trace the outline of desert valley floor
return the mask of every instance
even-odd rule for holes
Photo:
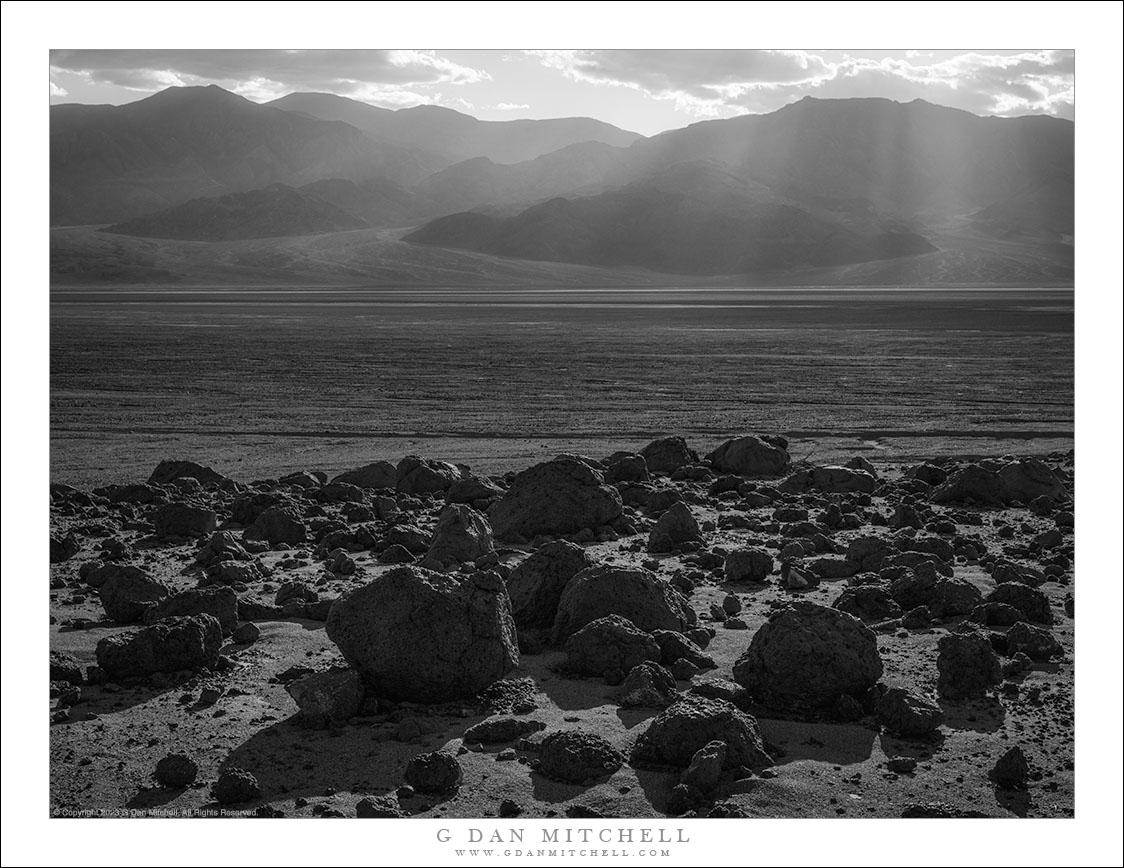
[[[1073,815],[1073,295],[1071,290],[789,290],[437,291],[66,290],[51,294],[51,806],[53,815],[183,815],[219,808],[268,816],[645,817],[665,815],[807,817]],[[424,670],[423,654],[370,661],[336,600],[389,573],[419,600],[441,588],[477,588],[466,615],[510,604],[514,626],[484,657],[500,678],[486,690],[427,702],[355,687],[365,666]],[[439,656],[451,631],[447,608],[405,613]],[[819,663],[799,662],[808,644]]]

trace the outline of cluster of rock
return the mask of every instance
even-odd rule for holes
[[[463,466],[410,456],[395,465],[381,460],[331,478],[311,471],[243,485],[192,462],[162,462],[144,485],[111,486],[88,493],[52,485],[52,514],[69,528],[51,538],[52,563],[84,557],[77,582],[97,594],[108,620],[136,628],[106,637],[96,645],[97,666],[111,681],[222,667],[224,641],[253,642],[259,619],[304,618],[323,621],[345,664],[304,674],[286,683],[303,725],[320,728],[344,725],[372,700],[434,704],[472,700],[515,670],[522,654],[554,649],[563,677],[604,679],[621,706],[653,709],[655,716],[627,750],[579,728],[550,732],[535,742],[536,771],[560,782],[583,783],[611,776],[625,763],[678,770],[670,804],[677,813],[698,808],[720,790],[720,781],[772,763],[750,708],[784,714],[869,720],[902,738],[925,738],[942,725],[942,709],[926,689],[884,685],[879,636],[939,628],[935,690],[944,702],[980,697],[1020,671],[1063,654],[1051,628],[1059,617],[1040,585],[1065,579],[1072,567],[1071,478],[1058,458],[923,463],[887,479],[861,458],[836,467],[793,462],[781,436],[744,436],[727,441],[702,458],[677,436],[598,460],[568,454],[506,476],[479,477]],[[706,649],[718,627],[747,630],[741,598],[769,583],[790,595],[751,635],[727,678],[698,679],[717,665]],[[145,530],[145,546],[190,546],[195,587],[179,590],[175,579],[153,575],[135,549],[111,533],[124,525]],[[438,751],[409,761],[405,783],[420,793],[449,793],[463,780],[457,757]],[[464,744],[524,741],[542,732],[539,722],[505,717],[467,730]],[[586,545],[623,539],[643,565],[597,561]],[[1015,505],[1054,523],[1016,528],[987,510]],[[690,605],[696,587],[723,583],[730,592],[704,614]],[[81,685],[84,673],[63,655],[52,658],[52,683]],[[170,758],[155,774],[168,787],[195,777],[180,759]],[[401,807],[372,797],[360,803],[363,816],[399,816]],[[223,786],[243,801],[255,791],[234,768]],[[321,564],[321,583],[285,576],[288,567]],[[830,581],[840,585],[830,606],[802,596]],[[328,579],[353,585],[339,596],[320,592]],[[957,573],[966,564],[991,574],[987,583]],[[998,552],[981,529],[987,526],[1004,542]]]

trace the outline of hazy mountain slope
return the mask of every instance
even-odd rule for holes
[[[170,88],[144,100],[120,106],[55,106],[51,108],[51,220],[53,225],[121,221],[197,198],[259,188],[275,183],[298,185],[326,178],[364,180],[379,175],[410,184],[442,166],[414,150],[375,141],[356,128],[338,122],[327,122],[256,104],[217,87]]]
[[[444,107],[425,105],[405,109],[389,110],[330,94],[314,93],[293,93],[266,105],[326,120],[343,121],[368,133],[377,139],[447,155],[452,162],[474,157],[485,157],[497,163],[512,163],[528,160],[573,144],[584,142],[600,142],[612,145],[625,146],[641,139],[640,135],[591,118],[522,119],[507,121],[484,121]]]
[[[404,238],[409,242],[470,249],[501,256],[613,266],[632,266],[685,274],[740,274],[795,266],[830,265],[904,256],[935,250],[924,238],[892,226],[857,229],[798,208],[709,164],[688,164],[614,191],[586,198],[555,199],[504,219],[469,212],[438,219]]]
[[[1050,117],[986,118],[917,100],[903,104],[883,99],[819,100],[809,97],[775,112],[700,123],[640,141],[630,148],[630,160],[638,171],[649,171],[687,160],[710,159],[792,197],[804,199],[866,199],[879,210],[918,217],[972,212],[1014,196],[1028,188],[1040,185],[1050,193],[1036,204],[1045,211],[1072,209],[1074,165],[1074,123]]]
[[[262,189],[216,197],[195,199],[178,206],[108,227],[106,232],[152,238],[215,241],[304,235],[351,230],[366,227],[365,221],[317,197],[282,184],[275,184]]]

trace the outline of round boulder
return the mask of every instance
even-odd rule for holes
[[[605,485],[601,473],[574,456],[561,456],[553,460],[535,465],[517,474],[508,490],[489,510],[488,514],[495,536],[500,539],[531,538],[541,534],[558,535],[572,534],[585,529],[595,529],[611,522],[622,514],[622,501],[616,489]]]
[[[726,580],[736,582],[742,581],[757,582],[764,582],[774,569],[774,561],[769,552],[761,548],[747,548],[733,550],[726,555],[724,566],[724,572]]]
[[[120,634],[103,638],[98,642],[95,653],[98,665],[112,681],[128,677],[144,677],[160,672],[172,672],[212,667],[217,663],[222,642],[222,631],[219,622],[211,615],[204,614],[167,618],[131,634]]]
[[[682,544],[697,542],[703,538],[700,529],[689,507],[683,501],[677,501],[670,506],[657,521],[650,532],[647,550],[653,553],[662,553],[676,551]]]
[[[609,615],[590,622],[568,638],[565,645],[567,671],[577,675],[602,676],[613,671],[628,672],[643,661],[659,661],[661,654],[660,646],[652,635],[639,629],[630,621],[619,615]]]
[[[727,701],[688,694],[658,715],[638,738],[631,752],[632,765],[647,765],[688,767],[696,753],[712,741],[723,741],[727,747],[725,768],[740,766],[752,768],[772,765],[772,760],[767,753],[756,719]]]
[[[149,607],[170,594],[167,586],[138,569],[121,569],[111,574],[99,590],[99,596],[105,612],[111,619],[120,623],[127,624],[139,622]]]
[[[879,722],[889,731],[905,737],[917,737],[925,735],[937,728],[941,722],[942,714],[940,707],[926,696],[898,687],[887,689],[875,706],[875,714]]]
[[[491,528],[486,518],[471,507],[461,504],[450,504],[443,509],[436,525],[426,556],[444,565],[473,561],[494,550]]]
[[[444,575],[413,567],[401,567],[386,573],[332,604],[325,631],[346,658],[382,697],[434,703],[473,696],[518,666],[515,628],[503,582],[495,573],[480,572],[467,576]]]
[[[641,449],[639,454],[644,458],[648,470],[657,473],[670,473],[684,466],[698,463],[698,454],[693,450],[689,448],[684,438],[679,436],[672,436],[655,440]]]
[[[842,695],[857,696],[872,687],[882,675],[883,669],[875,634],[858,619],[844,612],[805,601],[797,601],[773,613],[755,634],[747,649],[736,662],[733,669],[734,679],[760,700],[774,707],[822,706],[833,703]]]
[[[550,734],[541,742],[538,771],[549,778],[568,783],[580,783],[613,775],[623,764],[624,756],[606,740],[597,734],[579,730],[562,730]]]
[[[984,696],[988,688],[1000,683],[1002,676],[1000,662],[986,634],[975,632],[948,634],[938,641],[937,669],[938,673],[937,691],[943,697],[954,700]]]
[[[463,779],[463,771],[460,763],[456,757],[450,754],[438,751],[415,755],[407,764],[405,772],[405,781],[418,792],[431,794],[447,792],[459,786]]]
[[[577,574],[566,586],[560,598],[552,635],[554,643],[559,644],[590,622],[615,613],[627,619],[645,632],[660,629],[681,631],[690,625],[691,613],[684,597],[665,580],[642,568],[601,565],[588,568]]]
[[[572,578],[591,564],[582,546],[561,540],[541,546],[511,572],[506,581],[514,621],[518,628],[548,628],[552,626],[557,613],[559,600],[565,587]]]
[[[727,441],[706,456],[711,465],[721,472],[747,476],[781,476],[788,468],[790,459],[787,449],[787,441],[783,437],[766,435],[760,436],[749,435]]]

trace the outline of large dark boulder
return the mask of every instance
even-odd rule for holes
[[[590,565],[590,560],[582,547],[570,542],[559,540],[541,546],[511,572],[506,581],[514,621],[518,628],[548,628],[552,626],[556,617],[559,600],[565,587],[572,578]]]
[[[670,473],[684,466],[698,463],[699,458],[697,452],[689,447],[683,437],[677,436],[670,436],[653,441],[641,449],[639,454],[644,458],[648,470],[657,473]]]
[[[805,601],[797,601],[773,613],[755,634],[748,648],[737,660],[733,669],[734,679],[765,704],[779,708],[829,705],[843,695],[858,696],[874,685],[882,675],[883,669],[875,634],[858,619],[844,612]]]
[[[901,617],[903,611],[887,589],[876,585],[860,585],[845,589],[831,606],[865,621],[881,621]]]
[[[1053,500],[1064,498],[1067,492],[1064,482],[1057,476],[1051,468],[1039,459],[1032,457],[1027,457],[1011,462],[1001,467],[998,474],[1010,498],[1026,504],[1039,497],[1046,497]]]
[[[954,473],[942,484],[932,491],[931,500],[935,503],[969,503],[985,506],[1003,506],[1011,498],[1006,484],[998,473],[994,471],[977,464],[968,464]]]
[[[483,572],[465,576],[445,575],[414,567],[400,567],[385,574],[333,603],[327,620],[326,633],[379,696],[434,704],[473,696],[515,668],[518,662],[515,628],[503,582],[496,574]]]
[[[358,713],[364,697],[364,693],[360,677],[354,669],[338,666],[303,676],[289,683],[286,688],[298,706],[299,720],[304,727],[315,729],[321,729],[346,721]]]
[[[119,569],[112,573],[99,588],[99,596],[105,612],[112,620],[125,624],[138,623],[148,607],[168,596],[169,590],[166,585],[138,569]]]
[[[966,632],[946,635],[939,640],[937,662],[938,676],[937,691],[943,697],[954,700],[981,697],[990,688],[1000,683],[1002,676],[1000,662],[986,634],[981,632]]]
[[[698,524],[687,504],[680,500],[670,506],[657,521],[650,532],[647,550],[654,553],[665,553],[677,550],[682,544],[699,542],[703,537]]]
[[[712,741],[723,741],[727,746],[725,768],[745,767],[756,768],[772,765],[755,718],[727,701],[688,694],[660,713],[637,739],[631,753],[631,764],[636,765],[671,766],[685,768],[689,766],[696,752]]]
[[[96,646],[97,664],[111,680],[133,677],[143,677],[162,672],[172,672],[213,667],[217,663],[222,642],[222,630],[216,618],[203,614],[168,618],[130,634],[120,634],[101,639]]]
[[[588,568],[575,576],[566,586],[560,598],[552,633],[553,642],[560,643],[590,622],[614,614],[627,619],[645,632],[660,629],[681,631],[691,625],[693,615],[685,599],[669,582],[642,568],[601,565]]]
[[[622,514],[622,501],[616,489],[604,484],[602,475],[589,465],[573,456],[561,456],[550,461],[533,466],[517,474],[508,490],[489,510],[488,514],[495,536],[499,539],[532,538],[540,534],[563,535],[607,525]]]
[[[991,591],[985,599],[989,603],[999,603],[1014,607],[1024,616],[1025,620],[1047,625],[1054,624],[1054,617],[1049,600],[1044,593],[1037,589],[1018,582],[1004,582]]]
[[[711,465],[721,472],[747,476],[780,476],[788,469],[790,459],[787,449],[787,441],[782,437],[766,435],[761,436],[749,435],[727,441],[706,456]]]
[[[244,532],[243,537],[249,541],[265,541],[274,546],[281,543],[292,545],[304,545],[308,539],[308,531],[303,521],[293,508],[278,506],[265,509]]]
[[[162,460],[152,473],[147,481],[151,485],[166,485],[183,478],[193,478],[203,485],[212,484],[220,484],[227,481],[226,477],[209,468],[191,461],[171,460]]]
[[[613,671],[625,673],[644,661],[659,661],[661,653],[659,644],[650,634],[637,628],[632,622],[618,615],[609,615],[587,623],[565,642],[566,662],[565,667],[568,672],[578,675],[602,676]]]
[[[400,461],[396,469],[396,487],[398,491],[407,494],[422,494],[444,492],[455,482],[463,477],[461,469],[455,465],[442,461],[411,456],[407,456]]]
[[[462,504],[449,504],[441,512],[426,555],[444,566],[473,561],[494,551],[491,527],[484,516],[470,507]]]
[[[875,705],[875,714],[879,722],[889,731],[905,737],[919,737],[927,734],[936,729],[941,722],[942,712],[939,706],[932,700],[922,694],[899,687],[888,688]]]
[[[623,764],[624,756],[606,740],[597,734],[576,729],[557,731],[550,734],[541,742],[538,771],[549,778],[569,783],[580,783],[613,775]]]
[[[397,469],[390,461],[381,460],[350,470],[346,471],[333,478],[332,482],[346,483],[364,489],[395,489],[397,482]]]
[[[237,626],[238,614],[238,599],[232,587],[215,587],[187,589],[163,598],[150,606],[143,613],[143,623],[150,625],[169,617],[200,614],[208,614],[214,616],[219,622],[224,635],[230,635]]]

